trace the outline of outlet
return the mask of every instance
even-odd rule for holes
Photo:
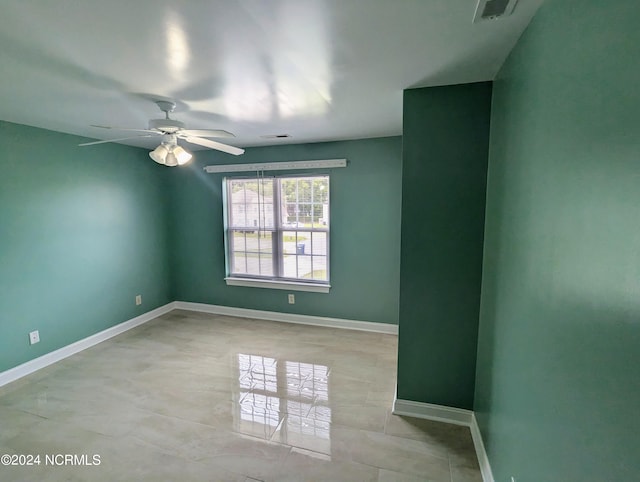
[[[142,304],[142,295],[136,295],[135,300],[135,302],[137,306]]]
[[[295,295],[293,294],[288,294],[288,303],[291,304],[295,304]]]
[[[37,343],[40,341],[39,332],[40,331],[36,330],[29,333],[29,338],[31,346],[32,345]]]

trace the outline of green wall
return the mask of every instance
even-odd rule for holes
[[[635,0],[608,2],[592,0],[549,1],[542,7],[506,63],[494,86],[481,313],[475,409],[496,480],[508,481],[513,474],[517,481],[620,481],[640,479],[640,423],[637,415],[640,404],[640,151],[640,31],[640,4]]]
[[[243,156],[236,157],[209,151],[198,151],[196,162],[187,169],[176,170],[172,176],[171,233],[174,299],[182,301],[197,302],[236,307],[377,322],[396,323],[398,316],[400,236],[401,172],[401,137],[391,137],[338,142],[248,148]],[[258,288],[227,286],[224,280],[225,275],[221,188],[224,174],[205,174],[201,167],[211,164],[245,163],[344,158],[349,160],[348,168],[331,169],[331,290],[329,294],[296,292],[296,305],[287,304],[287,291]]]
[[[146,150],[112,144],[83,148],[76,147],[82,138],[0,121],[0,165],[4,174],[0,178],[0,333],[0,372],[72,343],[176,299],[249,308],[392,323],[397,323],[400,237],[401,141],[400,137],[251,149],[240,158],[204,151],[197,152],[198,161],[186,169],[167,169],[150,162]],[[330,158],[348,158],[350,167],[331,171],[332,207],[332,288],[329,294],[297,292],[295,305],[287,305],[286,291],[225,286],[224,280],[224,253],[222,237],[221,175],[204,174],[201,167],[210,163],[255,162]],[[28,344],[28,332],[39,329],[42,342],[32,346]],[[135,307],[135,294],[143,295],[143,304]]]
[[[470,409],[473,405],[476,351],[480,294],[482,252],[491,91],[490,82],[464,85],[407,90],[404,94],[402,209],[402,227],[398,380],[398,398]]]
[[[59,348],[169,302],[169,270],[166,237],[168,224],[165,213],[164,175],[161,167],[153,164],[143,150],[117,145],[105,145],[82,148],[77,146],[82,138],[0,121],[0,357],[0,372]],[[28,344],[28,332],[38,329],[42,341],[32,346]],[[135,294],[143,294],[143,305],[135,307]]]

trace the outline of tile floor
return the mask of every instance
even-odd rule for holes
[[[390,410],[395,392],[396,336],[227,317],[175,310],[148,323],[0,389],[0,454],[40,454],[40,465],[24,467],[0,466],[0,480],[202,481],[413,481],[482,482],[468,428],[392,415]],[[64,460],[64,454],[77,455],[80,460]],[[95,456],[99,456],[99,464],[89,465]]]

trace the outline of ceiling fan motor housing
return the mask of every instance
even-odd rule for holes
[[[149,130],[157,130],[161,131],[165,133],[174,133],[181,129],[184,129],[185,125],[184,123],[173,119],[153,119],[149,121]]]

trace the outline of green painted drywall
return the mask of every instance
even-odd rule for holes
[[[640,404],[640,143],[640,28],[640,4],[635,0],[608,2],[589,0],[546,1],[515,48],[494,84],[481,312],[475,408],[496,481],[509,481],[513,474],[518,482],[640,480],[640,424],[637,415]]]
[[[398,382],[398,398],[470,409],[473,404],[476,347],[480,293],[487,157],[491,93],[490,82],[463,85],[406,90],[404,94],[402,204],[402,234],[401,255]]]
[[[0,326],[0,372],[47,353],[169,302],[169,270],[166,238],[167,228],[163,168],[150,161],[146,151],[119,145],[105,145],[81,148],[76,145],[83,140],[77,137],[0,121]],[[41,342],[32,346],[28,344],[28,332],[39,329]],[[143,294],[143,305],[135,307],[135,294]]]
[[[237,157],[206,151],[197,151],[197,160],[189,168],[177,170],[172,179],[172,257],[174,295],[176,300],[273,311],[397,324],[399,277],[401,178],[401,137],[391,137],[350,141],[249,148],[243,156]],[[329,294],[296,292],[296,305],[287,304],[287,291],[257,288],[227,286],[224,281],[225,274],[221,191],[223,174],[205,174],[201,167],[211,164],[269,162],[336,158],[348,158],[348,168],[331,169],[331,290]]]

